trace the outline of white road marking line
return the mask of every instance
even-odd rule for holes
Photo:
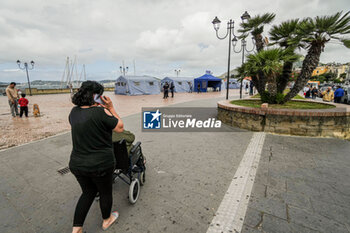
[[[222,233],[241,232],[244,220],[256,174],[265,138],[265,133],[254,133],[254,134],[241,161],[239,166],[225,195],[206,233]]]

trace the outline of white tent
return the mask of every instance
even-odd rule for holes
[[[160,84],[158,79],[154,77],[148,76],[121,76],[116,80],[115,87],[115,94],[128,95],[142,95],[159,94],[160,92]]]
[[[194,79],[190,77],[165,77],[165,78],[161,80],[161,89],[165,83],[166,82],[168,82],[169,86],[173,81],[175,88],[175,92],[190,92],[190,88],[192,85],[192,90],[193,92],[193,87]]]
[[[229,89],[239,89],[240,87],[240,81],[239,83],[238,79],[230,78],[229,83]],[[225,87],[226,90],[227,87],[227,79],[224,83]]]

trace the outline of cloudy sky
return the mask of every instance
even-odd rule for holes
[[[174,69],[181,69],[180,76],[198,76],[210,69],[215,75],[220,75],[227,70],[227,58],[228,40],[221,41],[217,39],[211,22],[216,15],[222,22],[221,34],[225,33],[225,24],[231,17],[235,22],[235,29],[239,28],[240,16],[247,10],[251,16],[267,12],[276,12],[275,24],[286,19],[331,14],[340,11],[350,10],[348,0],[309,0],[243,0],[191,0],[101,0],[97,1],[81,0],[62,1],[56,0],[47,1],[43,0],[1,0],[0,5],[0,81],[9,81],[24,82],[26,78],[25,73],[17,68],[16,60],[27,61],[35,60],[34,70],[30,71],[31,80],[61,80],[67,56],[71,58],[77,57],[79,74],[82,64],[86,64],[86,71],[89,79],[99,80],[104,79],[113,79],[120,75],[119,67],[124,60],[129,69],[129,74],[134,74],[133,62],[135,61],[137,75],[152,75],[160,78],[175,75]],[[350,62],[350,50],[346,50],[343,46],[334,43],[328,44],[321,58],[321,62]],[[232,54],[232,67],[240,66],[241,54]]]

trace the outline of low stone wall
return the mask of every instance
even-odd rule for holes
[[[269,108],[265,109],[245,107],[231,104],[228,100],[218,102],[218,119],[224,123],[232,126],[255,131],[262,131],[272,133],[305,136],[312,136],[333,137],[345,139],[350,139],[350,112],[345,108],[338,107],[330,109],[295,110],[287,109],[273,109]]]
[[[53,94],[70,93],[70,89],[66,88],[60,89],[43,89],[31,88],[32,95],[40,95]],[[106,87],[105,86],[104,91],[113,91],[114,93],[114,87]],[[25,88],[25,92],[28,96],[30,93],[29,88]],[[75,94],[78,90],[78,88],[74,88],[73,91]]]
[[[31,88],[31,91],[32,95],[38,95],[53,94],[70,93],[70,89],[64,88],[66,89],[43,89]],[[30,93],[29,88],[25,88],[25,92],[28,96]],[[77,90],[75,87],[73,91],[76,92]]]

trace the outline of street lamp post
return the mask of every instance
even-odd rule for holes
[[[180,69],[175,69],[175,72],[177,76],[178,78],[178,76],[181,71]]]
[[[218,33],[218,29],[219,31],[221,21],[217,18],[219,17],[215,17],[213,21],[212,21],[214,28],[216,32],[216,35],[218,39],[223,40],[227,38],[227,36],[229,36],[229,40],[228,59],[228,65],[227,80],[227,84],[226,99],[228,99],[229,91],[229,87],[230,69],[230,65],[231,47],[231,36],[234,35],[234,30],[233,32],[234,26],[234,22],[231,18],[227,24],[227,31],[225,36],[224,37],[220,37]]]
[[[227,31],[225,36],[221,38],[218,34],[218,32],[220,25],[221,21],[216,16],[212,22],[216,33],[216,35],[218,39],[222,40],[228,37],[229,35],[229,42],[228,61],[227,84],[226,99],[228,99],[229,91],[230,68],[231,45],[231,36],[234,36],[234,39],[232,39],[232,43],[235,48],[236,45],[238,40],[234,33],[234,22],[231,18],[227,24]],[[241,50],[243,51],[242,58],[242,64],[244,61],[244,51],[251,52],[247,50],[246,49],[246,42],[244,38],[242,38],[242,45]],[[250,19],[250,16],[246,10],[243,15],[241,17],[242,21]],[[241,82],[240,92],[242,95],[242,79]],[[239,97],[242,98],[242,96]]]
[[[32,94],[31,89],[29,76],[28,69],[31,70],[34,68],[34,63],[35,65],[34,61],[32,61],[30,62],[31,66],[31,68],[28,68],[28,64],[29,63],[25,62],[23,67],[21,67],[21,61],[19,60],[17,60],[18,67],[22,70],[26,70],[27,79],[29,88],[30,96],[32,96]]]
[[[129,69],[127,65],[125,68],[124,62],[123,60],[123,64],[124,65],[120,66],[120,71],[123,75],[124,77],[128,71],[128,69]]]
[[[242,51],[242,65],[244,62],[245,56],[245,52],[247,52],[248,53],[253,51],[255,47],[254,37],[253,39],[252,37],[253,46],[251,50],[248,50],[247,48],[247,44],[246,37],[242,37],[241,35],[241,46],[240,50],[236,51],[235,48],[237,44],[238,40],[236,36],[235,35],[232,41],[233,45],[233,51],[236,53],[241,53]],[[245,13],[241,16],[242,22],[243,22],[250,19],[250,16],[246,10]],[[241,77],[240,86],[240,99],[242,99],[243,78],[244,77]]]

